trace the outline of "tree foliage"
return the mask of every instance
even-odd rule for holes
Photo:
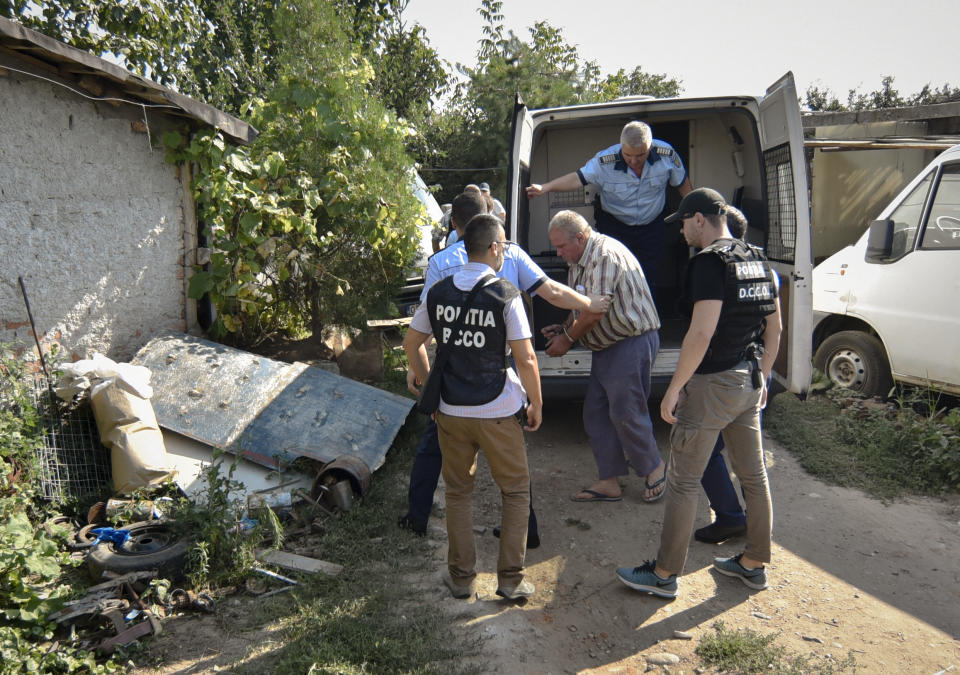
[[[287,3],[240,0],[132,0],[128,3],[96,3],[89,0],[51,0],[38,15],[25,0],[8,0],[3,10],[24,23],[96,53],[122,54],[129,68],[246,118],[262,132],[251,148],[234,148],[216,134],[168,134],[164,141],[172,161],[194,163],[193,187],[210,251],[209,263],[190,280],[190,296],[210,294],[218,313],[213,333],[249,345],[277,332],[296,333],[334,323],[361,325],[369,312],[385,307],[417,252],[415,233],[423,212],[412,192],[412,160],[405,150],[418,136],[387,107],[407,116],[422,116],[446,75],[419,26],[407,29],[400,18],[406,0],[299,0]]]
[[[448,77],[442,61],[430,44],[423,27],[417,24],[409,26],[402,16],[410,0],[338,0],[339,12],[346,16],[356,46],[373,67],[374,75],[371,81],[372,90],[382,102],[399,115],[414,124],[421,122],[435,100],[446,91]]]
[[[483,180],[490,183],[495,192],[504,188],[515,97],[518,93],[529,108],[540,108],[610,100],[623,95],[646,94],[660,97],[677,95],[681,90],[680,82],[663,74],[647,74],[639,66],[628,74],[623,70],[603,78],[597,64],[582,57],[576,47],[567,43],[561,30],[544,21],[537,22],[529,30],[529,38],[525,40],[504,28],[501,0],[482,0],[478,11],[483,22],[476,67],[457,66],[461,79],[454,88],[446,109],[433,117],[425,131],[432,146],[444,150],[443,154],[423,159],[426,163],[443,167],[467,167],[471,169],[462,173],[444,174],[444,178],[459,188],[466,182]]]
[[[41,4],[30,0],[4,0],[0,7],[0,15],[14,19],[35,30],[97,55],[113,54],[121,58],[128,69],[236,115],[247,100],[260,93],[273,76],[277,55],[283,48],[270,30],[278,3],[249,0],[130,0],[126,2],[98,2],[94,0],[45,0]]]
[[[679,96],[682,91],[682,82],[665,74],[648,73],[639,66],[633,69],[629,74],[623,69],[614,74],[608,75],[600,84],[597,100],[611,100],[619,97],[634,96],[651,96],[657,98],[667,98]]]
[[[830,89],[812,85],[807,90],[801,104],[811,111],[845,111],[916,106],[960,101],[960,88],[952,87],[947,83],[938,88],[932,88],[928,82],[920,91],[908,96],[903,96],[894,86],[895,77],[888,75],[883,77],[879,88],[867,93],[854,89],[848,90],[846,102],[841,102]]]
[[[327,323],[362,325],[366,315],[388,304],[391,293],[403,280],[406,263],[416,255],[416,228],[423,211],[412,192],[412,164],[404,145],[412,131],[370,93],[371,65],[352,49],[349,37],[329,3],[305,2],[277,12],[275,31],[288,45],[277,68],[277,79],[265,97],[250,104],[248,113],[262,135],[248,148],[231,147],[218,135],[207,132],[189,141],[174,133],[165,138],[172,162],[189,162],[197,166],[193,187],[211,251],[210,263],[191,278],[190,295],[195,298],[209,292],[218,310],[215,334],[233,334],[241,343],[254,343],[279,331],[321,330]]]

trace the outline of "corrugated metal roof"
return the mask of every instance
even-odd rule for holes
[[[234,142],[246,145],[253,141],[259,133],[253,126],[218,109],[190,98],[157,83],[132,73],[120,66],[27,28],[16,22],[0,17],[0,68],[7,67],[2,56],[12,54],[46,71],[49,78],[72,88],[90,89],[89,78],[95,78],[133,102],[141,105],[164,106],[158,110],[163,113],[190,118],[219,129]]]

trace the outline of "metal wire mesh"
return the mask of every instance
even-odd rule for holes
[[[580,188],[568,191],[558,191],[549,193],[550,203],[550,208],[570,208],[584,206],[585,202],[585,188],[581,186]]]
[[[34,380],[33,391],[43,433],[43,445],[38,454],[40,469],[42,498],[48,501],[59,502],[101,494],[109,487],[111,476],[110,454],[101,443],[89,403],[85,400],[78,404],[65,404],[57,399],[50,390],[44,377],[39,376]]]
[[[789,145],[785,144],[768,150],[764,152],[766,175],[766,186],[768,210],[767,237],[765,252],[769,259],[789,263],[794,262],[797,231],[796,212],[796,197],[794,192],[793,171]]]

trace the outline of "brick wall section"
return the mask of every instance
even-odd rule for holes
[[[149,149],[141,107],[91,101],[53,84],[0,68],[0,340],[33,343],[16,277],[23,275],[38,330],[49,341],[58,340],[69,357],[87,357],[95,350],[124,361],[160,329],[185,329],[184,261],[189,258],[184,247],[184,191],[175,168],[165,162],[163,149]],[[158,113],[147,111],[153,133],[166,121]]]

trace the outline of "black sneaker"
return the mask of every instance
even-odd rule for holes
[[[397,522],[398,528],[410,531],[417,536],[424,536],[426,533],[427,523],[414,520],[411,515],[408,513],[400,517]]]
[[[541,542],[538,533],[528,534],[526,546],[527,550],[535,549],[540,546]],[[493,528],[492,534],[496,538],[500,538],[501,528],[498,526]]]
[[[742,535],[746,533],[746,525],[723,526],[715,522],[694,532],[694,538],[698,541],[706,543],[716,544],[721,543],[731,538]]]

